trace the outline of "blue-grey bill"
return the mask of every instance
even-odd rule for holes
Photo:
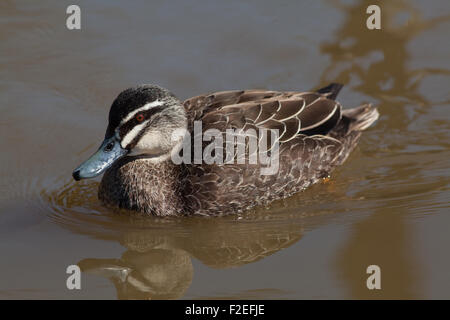
[[[116,161],[124,156],[128,153],[128,150],[122,148],[119,141],[115,137],[111,137],[104,140],[102,144],[99,148],[96,153],[92,155],[92,156],[73,171],[73,178],[78,181],[78,180],[95,177],[103,173],[107,169]]]

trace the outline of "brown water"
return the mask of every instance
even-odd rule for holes
[[[365,10],[373,1],[225,1],[181,1],[123,2],[78,1],[82,11],[82,31],[68,31],[65,26],[67,1],[2,1],[0,7],[0,298],[289,298],[450,298],[450,212],[449,208],[450,108],[450,41],[450,4],[448,0],[416,1],[382,1],[382,30],[369,31],[365,26]],[[249,88],[288,90],[309,90],[335,80],[347,84],[339,99],[347,108],[369,101],[378,106],[382,117],[364,135],[358,147],[343,166],[333,173],[331,182],[319,184],[291,198],[237,217],[214,218],[144,219],[115,214],[103,208],[95,196],[99,180],[73,183],[70,172],[98,147],[105,130],[108,109],[113,99],[124,88],[142,83],[158,83],[184,98],[210,91]],[[81,291],[66,289],[66,267],[78,263],[83,270]],[[382,290],[368,290],[366,268],[372,264],[380,265]]]

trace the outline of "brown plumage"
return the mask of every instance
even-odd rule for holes
[[[241,164],[235,163],[215,164],[174,164],[170,158],[157,163],[152,162],[145,156],[123,158],[117,161],[106,171],[99,189],[99,197],[107,205],[130,209],[157,216],[190,215],[195,214],[213,216],[242,212],[255,206],[264,206],[275,200],[288,197],[306,188],[320,179],[328,176],[335,167],[341,165],[356,145],[361,133],[378,118],[378,111],[370,105],[365,105],[352,109],[342,110],[341,105],[334,100],[342,86],[338,84],[332,84],[315,92],[284,92],[260,90],[229,91],[197,96],[186,100],[183,105],[186,116],[188,132],[192,132],[194,121],[201,121],[203,132],[213,128],[223,132],[229,129],[253,129],[257,132],[261,129],[279,129],[278,171],[273,174],[261,175],[262,164]],[[246,156],[250,155],[250,149],[246,148]],[[272,147],[274,141],[267,139]]]

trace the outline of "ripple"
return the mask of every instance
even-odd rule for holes
[[[57,224],[82,233],[90,233],[117,229],[121,224],[118,220],[120,216],[103,206],[97,197],[98,182],[86,180],[80,182],[70,181],[62,184],[60,187],[53,185],[52,189],[43,188],[40,195],[42,205],[47,208],[47,214],[50,219]]]
[[[333,203],[330,199],[336,199],[336,194],[329,195],[325,186],[318,186],[287,199],[276,201],[267,207],[256,208],[243,214],[220,217],[163,217],[143,216],[127,210],[106,208],[98,199],[97,194],[99,182],[91,180],[85,180],[77,182],[61,180],[46,185],[52,186],[47,188],[42,187],[39,195],[40,207],[52,222],[75,233],[87,234],[99,238],[108,238],[137,230],[147,230],[154,233],[160,231],[167,232],[177,237],[185,238],[197,233],[199,229],[230,230],[235,234],[261,233],[278,227],[282,229],[287,225],[303,225],[306,217],[328,215],[342,209],[335,206],[324,205],[324,202]]]

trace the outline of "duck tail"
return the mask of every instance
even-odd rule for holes
[[[338,94],[343,87],[343,85],[339,83],[331,83],[331,84],[327,86],[320,89],[316,90],[317,93],[325,95],[328,99],[335,100]]]
[[[366,104],[355,108],[344,110],[342,112],[342,117],[348,119],[348,133],[355,131],[362,131],[366,129],[373,123],[378,119],[379,115],[378,109],[370,104]]]

